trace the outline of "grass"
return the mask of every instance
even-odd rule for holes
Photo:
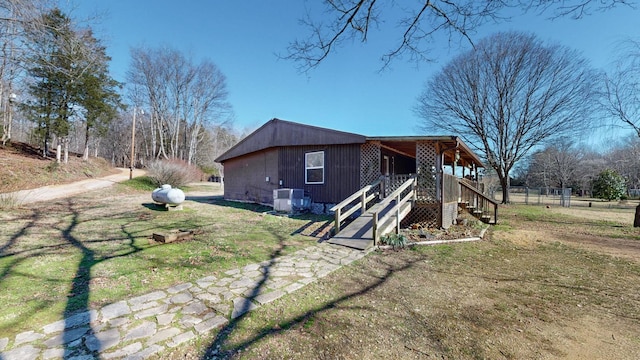
[[[293,233],[313,220],[272,216],[256,211],[262,209],[249,205],[237,206],[212,197],[185,202],[183,211],[168,211],[151,203],[148,191],[135,190],[125,184],[110,189],[108,193],[98,191],[64,200],[10,209],[0,213],[0,221],[3,225],[0,235],[0,311],[0,333],[3,337],[38,328],[61,318],[63,314],[70,314],[110,303],[182,282],[194,280],[248,264],[268,260],[273,252],[281,248],[283,255],[314,243],[316,239]],[[197,230],[194,240],[161,245],[151,240],[151,234],[173,229]],[[143,179],[128,182],[135,189],[147,189]]]
[[[568,209],[533,206],[500,206],[500,224],[492,227],[485,242],[415,248],[397,252],[375,252],[357,262],[240,318],[223,343],[218,355],[223,358],[269,359],[276,358],[330,358],[359,359],[403,358],[606,358],[637,359],[640,342],[640,232],[630,226],[633,208],[619,206],[601,207],[596,204],[592,208]],[[185,186],[184,191],[197,193],[186,202],[184,211],[167,211],[151,203],[149,191],[156,187],[140,177],[111,189],[35,206],[15,206],[0,213],[0,309],[0,338],[35,329],[69,314],[105,304],[266,259],[282,247],[284,255],[317,241],[300,233],[312,233],[326,225],[328,218],[309,216],[292,218],[263,215],[267,208],[252,204],[230,203],[214,197],[199,194],[204,188]],[[156,356],[159,358],[199,358],[209,351],[216,332]],[[200,231],[193,241],[159,245],[150,240],[151,233],[178,228]]]
[[[152,191],[157,188],[155,181],[148,176],[139,176],[141,177],[136,177],[132,179],[122,182],[121,185],[129,187],[136,190],[145,191]]]
[[[413,248],[398,252],[377,252],[257,311],[249,313],[238,323],[217,354],[219,358],[249,359],[328,358],[356,359],[418,358],[484,359],[561,358],[604,358],[637,359],[640,346],[640,245],[636,243],[638,231],[623,223],[583,218],[555,212],[551,209],[526,206],[501,207],[501,226],[492,227],[487,241],[460,244]],[[212,339],[199,340],[162,354],[156,358],[201,358],[209,349]],[[629,252],[635,243],[635,258],[616,257],[605,254],[608,247],[621,246]],[[597,239],[601,248],[586,248],[573,240],[576,233]]]

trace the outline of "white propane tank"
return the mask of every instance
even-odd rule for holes
[[[171,185],[166,184],[156,189],[152,193],[152,197],[153,201],[164,204],[171,205],[178,205],[182,203],[185,199],[185,195],[183,191],[179,189],[170,187]]]

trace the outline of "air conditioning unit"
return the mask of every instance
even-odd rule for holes
[[[284,189],[279,189],[273,190],[274,204],[274,211],[280,211],[287,212],[304,210],[310,208],[310,197],[304,195],[304,189],[290,189],[286,188]]]

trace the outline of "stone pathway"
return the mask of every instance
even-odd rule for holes
[[[322,243],[270,261],[254,264],[225,272],[223,277],[208,276],[191,283],[184,283],[95,309],[46,325],[42,329],[20,333],[12,339],[0,337],[0,360],[33,359],[66,359],[70,360],[109,359],[142,359],[220,328],[232,319],[297,290],[339,268],[365,256],[364,252]]]

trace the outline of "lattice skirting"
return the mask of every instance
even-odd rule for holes
[[[403,220],[401,224],[402,227],[408,227],[414,224],[417,224],[423,227],[430,227],[432,228],[439,227],[440,209],[440,205],[436,203],[416,203],[414,207],[408,215]]]

